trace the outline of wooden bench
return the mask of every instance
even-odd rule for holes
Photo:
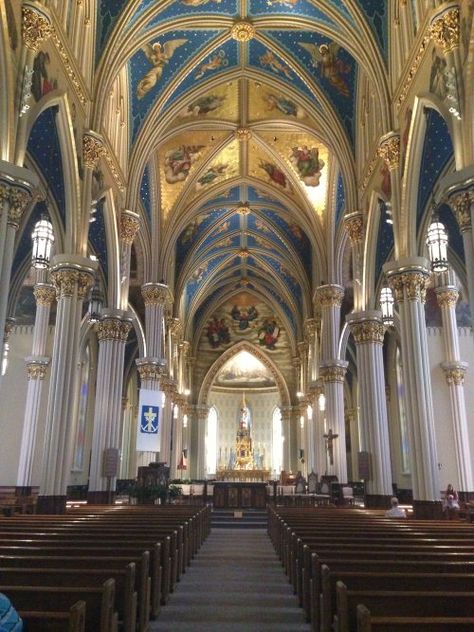
[[[84,601],[79,601],[74,604],[66,611],[54,611],[46,612],[38,611],[20,610],[19,614],[25,624],[28,632],[86,632],[85,626],[86,614],[86,605]]]
[[[464,632],[468,632],[474,629],[474,618],[470,617],[404,617],[400,616],[394,617],[380,616],[376,617],[372,616],[369,610],[360,603],[357,607],[357,632]]]

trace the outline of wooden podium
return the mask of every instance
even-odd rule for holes
[[[213,502],[214,508],[252,508],[265,509],[267,497],[267,483],[249,482],[214,482]]]

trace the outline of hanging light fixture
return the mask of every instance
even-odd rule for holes
[[[382,319],[384,324],[388,326],[393,325],[394,319],[394,299],[392,291],[388,286],[384,286],[381,290],[380,297],[380,305],[382,313]]]
[[[52,224],[45,216],[42,216],[40,220],[35,225],[32,234],[32,240],[33,244],[32,253],[32,264],[34,268],[39,269],[47,268],[49,265],[52,246],[54,242],[54,236]]]
[[[98,286],[95,286],[92,291],[91,298],[90,298],[88,311],[89,315],[89,321],[94,324],[100,320],[103,304],[103,296]]]
[[[448,242],[448,236],[444,224],[440,221],[436,214],[433,214],[432,221],[428,229],[426,243],[428,247],[432,270],[437,273],[444,272],[448,270],[448,258],[447,254]]]

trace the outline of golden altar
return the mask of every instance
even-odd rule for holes
[[[270,479],[270,470],[264,469],[263,470],[257,469],[237,469],[219,468],[216,474],[216,480],[219,481],[242,482],[262,482],[267,483]]]

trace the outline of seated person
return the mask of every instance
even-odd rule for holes
[[[385,517],[394,518],[405,518],[407,517],[405,509],[401,508],[398,503],[398,498],[392,496],[391,501],[391,508],[385,512]]]
[[[460,510],[459,504],[457,500],[453,494],[449,494],[445,499],[444,510],[447,518],[451,520],[455,518]]]
[[[0,632],[23,632],[23,622],[5,594],[0,593]]]

